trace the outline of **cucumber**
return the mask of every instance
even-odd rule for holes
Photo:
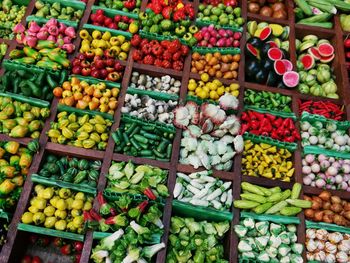
[[[247,200],[256,202],[260,203],[264,203],[266,202],[266,198],[264,196],[253,194],[248,193],[244,193],[240,195],[241,198]]]
[[[285,207],[280,210],[280,214],[286,216],[293,216],[301,212],[302,210],[302,208],[298,207]]]
[[[263,204],[262,204],[252,209],[252,211],[253,211],[257,214],[261,214],[265,212],[273,206],[273,203],[268,202]]]
[[[308,16],[311,16],[313,14],[312,11],[311,7],[308,4],[305,0],[295,0],[295,2],[299,8],[301,8],[304,13]]]
[[[300,22],[299,20],[298,24],[301,24],[309,26],[321,27],[325,28],[330,29],[334,26],[333,25],[331,22],[317,22],[313,23],[309,22]]]
[[[327,22],[333,15],[328,13],[324,13],[322,14],[316,15],[303,19],[299,21],[297,22],[299,23],[312,23]]]
[[[291,196],[290,198],[293,199],[298,199],[300,195],[302,187],[303,186],[299,183],[295,183],[293,186]]]
[[[288,205],[289,204],[285,201],[282,201],[278,202],[278,203],[274,205],[265,212],[267,214],[275,214],[279,212],[281,212],[279,211]]]
[[[310,208],[312,206],[312,202],[307,200],[293,199],[287,199],[286,202],[293,206],[303,208]]]

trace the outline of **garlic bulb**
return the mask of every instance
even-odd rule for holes
[[[307,229],[306,232],[306,238],[311,239],[315,239],[316,237],[316,230],[314,229]]]
[[[327,252],[325,261],[328,263],[335,263],[336,262],[336,258],[335,254],[333,254],[329,253],[329,255]]]
[[[325,246],[325,241],[321,240],[323,241],[319,240],[316,240],[315,242],[317,246],[317,249],[320,250],[324,250]]]
[[[314,254],[314,258],[315,256],[314,260],[323,262],[324,260],[325,262],[326,256],[326,255],[324,251],[320,251]]]
[[[328,240],[334,244],[336,244],[343,240],[343,236],[342,234],[338,232],[333,232],[335,233],[330,233],[328,236]]]
[[[309,239],[306,244],[306,248],[308,252],[313,252],[317,249],[317,245],[314,239]]]
[[[313,261],[315,258],[313,253],[307,252],[306,255],[308,261]]]
[[[350,240],[342,240],[338,245],[338,250],[343,251],[346,253],[349,253],[350,249]]]
[[[343,237],[343,239],[347,240],[350,239],[350,234],[344,234]]]
[[[332,242],[326,242],[325,245],[325,251],[329,253],[335,254],[337,251],[337,247],[336,245],[331,243]]]
[[[316,229],[316,238],[319,240],[327,240],[328,232],[326,230],[322,229],[318,229],[317,231]]]
[[[341,251],[337,253],[336,256],[337,262],[342,263],[347,263],[349,262],[349,258],[346,252],[342,251]]]

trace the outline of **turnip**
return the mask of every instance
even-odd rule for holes
[[[330,165],[330,162],[326,160],[322,160],[324,161],[321,161],[320,165],[322,170],[323,170],[327,169]]]
[[[343,164],[342,167],[342,169],[341,169],[344,174],[349,174],[350,172],[350,165],[348,164]]]
[[[342,183],[341,181],[341,186],[339,187],[343,190],[346,190],[348,188],[348,184],[347,183],[343,181]]]
[[[343,177],[342,176],[338,174],[338,175],[335,176],[335,183],[337,184],[341,184],[343,180]]]
[[[306,176],[304,177],[303,178],[303,183],[306,185],[311,185],[312,181],[312,179],[310,177]]]
[[[302,131],[308,131],[308,130],[311,126],[311,125],[308,121],[304,121],[302,122],[301,123],[301,127]]]
[[[318,138],[315,136],[313,135],[309,137],[309,140],[310,144],[315,145],[318,143]]]
[[[318,188],[323,188],[326,184],[325,180],[321,179],[317,179],[315,183]]]
[[[313,173],[317,173],[320,172],[320,165],[318,163],[314,163],[311,165],[311,169]]]
[[[315,156],[311,154],[307,154],[305,157],[306,162],[310,164],[314,162],[315,160]]]
[[[319,162],[321,162],[328,159],[327,158],[324,154],[323,154],[318,155],[318,158],[317,158]]]
[[[334,142],[340,146],[342,146],[346,144],[347,142],[345,138],[343,137],[345,136],[339,136],[335,137],[334,141],[336,141]]]
[[[316,176],[315,175],[314,173],[310,173],[309,175],[308,173],[308,177],[312,180],[314,180]]]
[[[302,132],[301,137],[303,139],[308,139],[310,136],[311,135],[307,132]]]
[[[309,166],[303,166],[302,169],[302,173],[305,174],[310,174],[311,172],[311,167]]]

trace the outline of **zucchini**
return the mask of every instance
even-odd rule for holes
[[[332,16],[333,15],[328,13],[324,13],[322,14],[316,15],[303,19],[297,22],[300,23],[310,23],[323,22],[327,22]]]
[[[333,25],[331,22],[317,22],[313,23],[307,22],[300,22],[299,20],[298,24],[302,24],[304,25],[317,27],[321,27],[325,28],[330,29],[334,26]]]
[[[311,7],[308,4],[305,0],[295,0],[295,2],[299,8],[301,8],[304,13],[309,16],[311,16],[313,14],[312,11]]]

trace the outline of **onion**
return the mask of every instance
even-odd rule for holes
[[[314,213],[315,214],[313,209],[305,209],[304,212],[306,217],[310,219],[312,219],[314,217]]]
[[[315,175],[314,173],[310,173],[309,175],[308,173],[308,177],[312,179],[310,180],[314,180],[316,176]]]
[[[343,209],[342,205],[338,203],[335,203],[331,205],[330,209],[336,213],[338,213],[342,211]]]
[[[330,209],[331,203],[329,202],[324,202],[322,207],[325,211],[326,210]]]
[[[331,198],[331,203],[336,204],[341,204],[342,200],[341,201],[340,197],[336,196],[331,196],[330,200]]]
[[[302,171],[303,174],[307,174],[306,175],[311,173],[311,167],[309,166],[303,166]]]
[[[350,165],[348,164],[343,164],[342,166],[342,170],[344,174],[349,174],[350,172]]]
[[[323,191],[319,194],[319,198],[324,201],[328,202],[329,201],[331,197],[331,193],[327,191]]]
[[[314,220],[317,221],[322,221],[323,215],[323,211],[319,211],[315,212],[314,216]]]
[[[307,154],[305,157],[306,162],[310,163],[310,164],[314,162],[315,160],[315,156],[311,154]]]

